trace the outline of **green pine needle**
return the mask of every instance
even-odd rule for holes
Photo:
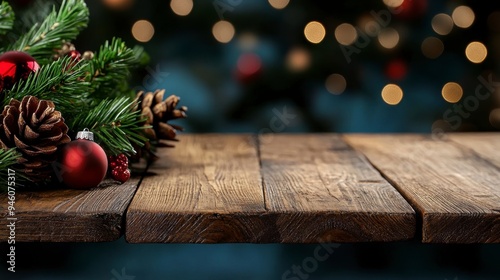
[[[43,66],[36,72],[31,74],[25,81],[21,81],[14,85],[11,91],[8,92],[2,104],[4,106],[9,103],[11,98],[21,100],[24,96],[29,95],[35,96],[41,99],[54,101],[57,109],[65,115],[73,114],[82,110],[82,107],[85,102],[90,88],[90,84],[81,80],[86,74],[87,65],[85,60],[77,63],[70,57],[65,57]]]
[[[140,117],[140,112],[133,109],[134,101],[126,97],[103,100],[98,104],[87,112],[79,116],[71,123],[71,127],[81,130],[87,128],[95,134],[96,142],[100,143],[104,150],[111,155],[116,155],[123,153],[127,155],[131,155],[136,153],[132,144],[133,143],[141,146],[148,140],[141,135],[141,130],[145,128],[141,125],[142,121]]]
[[[4,35],[11,30],[12,30],[14,23],[15,19],[15,15],[13,11],[11,6],[5,1],[0,2],[0,35]]]
[[[142,52],[142,48],[128,48],[122,40],[118,38],[113,38],[111,42],[107,41],[101,47],[99,51],[90,62],[89,65],[88,75],[86,80],[92,83],[92,86],[94,90],[92,97],[101,99],[106,98],[112,98],[122,96],[128,89],[128,79],[131,73],[131,69],[139,65]]]
[[[16,175],[20,173],[12,167],[17,163],[18,158],[20,158],[21,154],[17,153],[15,148],[11,148],[13,149],[4,150],[6,149],[0,149],[0,191],[5,191],[7,190],[7,186],[9,173],[9,169],[14,169]],[[16,178],[17,180],[17,175]]]
[[[84,0],[63,0],[61,5],[59,11],[54,8],[41,24],[36,24],[27,32],[21,35],[17,42],[8,48],[10,50],[24,51],[30,54],[42,65],[50,61],[52,56],[56,50],[60,48],[64,42],[74,40],[83,28],[87,27],[89,16],[89,12]]]

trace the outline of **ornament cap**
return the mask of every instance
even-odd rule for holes
[[[79,131],[77,134],[76,139],[83,139],[87,140],[94,141],[94,136],[92,132],[87,128],[86,127],[83,131]]]

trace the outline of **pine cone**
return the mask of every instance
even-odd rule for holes
[[[146,119],[143,125],[148,126],[152,126],[152,128],[145,129],[145,132],[149,139],[154,140],[176,140],[177,129],[181,131],[184,129],[177,125],[166,123],[170,120],[186,117],[187,108],[184,106],[177,109],[175,108],[180,100],[179,96],[171,95],[163,101],[165,90],[156,90],[154,93],[150,92],[145,93],[142,91],[137,94],[137,98],[140,108],[142,117]]]
[[[55,110],[55,106],[53,102],[39,99],[33,96],[26,96],[20,101],[13,99],[4,109],[0,117],[0,146],[2,149],[15,148],[22,154],[19,163],[28,178],[34,182],[41,182],[50,179],[52,172],[51,164],[56,160],[56,151],[60,145],[70,142],[71,138],[67,135],[68,129],[60,112]]]
[[[166,140],[177,141],[176,137],[177,131],[181,131],[184,129],[177,125],[166,123],[170,120],[187,117],[186,113],[188,109],[184,106],[176,108],[180,100],[179,96],[171,95],[164,100],[165,90],[157,90],[154,92],[148,92],[146,93],[142,91],[138,92],[137,99],[136,109],[141,111],[141,115],[145,120],[142,125],[152,127],[144,129],[145,136],[154,142],[158,142],[161,140]],[[142,148],[151,154],[149,142]],[[138,157],[142,156],[138,148]],[[173,147],[173,145],[162,143],[167,146]]]

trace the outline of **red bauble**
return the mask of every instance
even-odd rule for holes
[[[103,148],[91,140],[82,139],[78,139],[67,144],[63,148],[58,161],[61,167],[61,177],[66,186],[77,189],[87,189],[95,187],[104,179],[107,171],[108,162],[106,154]]]
[[[0,55],[0,91],[7,89],[11,89],[14,84],[20,80],[25,79],[33,72],[37,71],[39,69],[39,65],[34,58],[27,54],[23,52],[15,51],[10,51]]]

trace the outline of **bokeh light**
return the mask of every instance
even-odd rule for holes
[[[311,56],[308,50],[305,49],[301,47],[295,47],[289,51],[286,57],[286,66],[292,71],[296,72],[300,72],[305,70],[310,67],[311,61]]]
[[[398,31],[393,28],[388,28],[382,29],[378,36],[378,40],[381,46],[387,49],[391,49],[395,47],[396,47],[399,42],[400,37]]]
[[[431,23],[433,29],[437,34],[442,35],[447,35],[452,31],[453,27],[453,20],[449,15],[442,13],[441,13],[434,16]]]
[[[108,7],[115,10],[126,10],[132,7],[134,3],[134,0],[103,0],[103,3]]]
[[[346,79],[341,75],[336,73],[329,76],[328,76],[325,82],[325,86],[328,91],[332,94],[337,95],[341,94],[345,91],[347,84]]]
[[[382,91],[381,95],[384,102],[390,105],[396,105],[400,103],[403,97],[403,92],[401,88],[398,85],[394,84],[387,84],[382,90]]]
[[[238,71],[246,77],[254,75],[258,73],[261,69],[262,65],[261,60],[259,56],[253,53],[248,53],[240,56],[237,63],[237,67]]]
[[[212,33],[214,37],[218,42],[222,43],[226,43],[230,42],[233,38],[235,34],[235,29],[233,25],[229,22],[224,20],[221,20],[214,24],[214,25],[212,29]]]
[[[462,28],[466,28],[470,27],[473,23],[475,19],[475,15],[473,11],[470,7],[466,6],[459,6],[454,9],[454,10],[452,14],[452,18],[456,26]]]
[[[487,49],[485,45],[483,43],[479,42],[471,42],[466,48],[465,53],[468,60],[474,63],[480,63],[484,61],[487,56]]]
[[[491,111],[489,115],[489,121],[492,126],[498,129],[500,129],[500,108],[496,108]]]
[[[304,34],[307,40],[312,43],[317,44],[321,42],[324,38],[326,34],[326,31],[324,27],[321,23],[316,21],[313,21],[308,23],[304,29]]]
[[[269,0],[270,5],[274,8],[279,10],[282,9],[283,9],[289,4],[290,0]]]
[[[374,19],[372,15],[368,14],[364,14],[357,19],[357,24],[358,28],[365,32],[368,36],[375,37],[378,35],[381,29],[380,24],[375,20]]]
[[[463,95],[463,90],[461,86],[457,83],[453,82],[448,82],[443,86],[442,91],[442,96],[444,100],[450,103],[455,103],[459,102]]]
[[[335,37],[338,42],[343,45],[350,45],[354,43],[357,39],[358,35],[355,27],[352,25],[348,23],[341,23],[335,30]]]
[[[437,58],[443,53],[444,49],[444,45],[442,41],[438,38],[434,37],[428,37],[422,42],[421,46],[421,50],[424,56],[431,59],[435,59]]]
[[[134,24],[131,31],[133,36],[137,41],[145,43],[150,41],[154,35],[155,29],[154,31],[154,27],[151,22],[150,22],[146,20],[139,20],[134,23]]]
[[[403,4],[404,0],[383,0],[383,3],[387,6],[391,8],[397,8],[401,6]]]
[[[174,13],[180,16],[186,16],[192,11],[193,7],[193,0],[171,0],[170,5],[171,8]]]

